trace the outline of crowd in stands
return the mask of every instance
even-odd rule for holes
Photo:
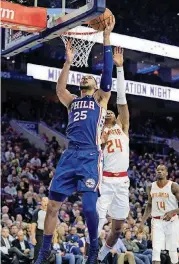
[[[113,12],[117,20],[116,31],[127,35],[138,37],[161,42],[178,46],[179,42],[178,33],[179,35],[179,30],[178,25],[179,17],[177,17],[177,5],[176,1],[171,1],[171,3],[161,1],[147,0],[142,1],[138,0],[130,1],[131,0],[127,0],[117,3],[117,8],[115,3],[109,0],[108,6]]]
[[[19,134],[12,128],[6,119],[2,123],[1,153],[2,161],[2,183],[1,190],[2,200],[1,219],[2,237],[1,248],[3,260],[12,257],[15,264],[21,262],[30,263],[33,258],[34,251],[34,247],[31,235],[34,212],[40,207],[44,197],[48,197],[48,186],[54,174],[56,165],[63,151],[54,137],[51,141],[49,141],[46,151],[39,150],[30,145],[28,141]],[[155,169],[158,164],[164,164],[168,167],[169,179],[179,183],[179,157],[176,152],[171,152],[170,155],[164,157],[156,155],[158,153],[140,155],[135,151],[131,151],[130,156],[130,167],[128,171],[131,183],[130,190],[130,214],[124,226],[124,232],[111,252],[107,257],[104,263],[116,263],[121,264],[126,260],[130,261],[134,260],[138,264],[151,263],[151,227],[150,220],[146,223],[145,230],[143,234],[138,233],[138,229],[147,201],[146,187],[155,180]],[[51,263],[61,264],[65,261],[70,264],[81,264],[84,256],[84,250],[85,240],[88,233],[82,209],[81,196],[74,193],[68,200],[64,202],[59,213],[59,222],[53,238],[53,251],[56,256],[56,262]],[[105,241],[106,236],[109,234],[111,226],[111,220],[108,216],[98,242],[102,246]]]
[[[49,99],[44,97],[36,99],[32,97],[22,96],[17,95],[16,97],[12,95],[8,99],[8,101],[3,104],[3,118],[7,118],[27,121],[42,121],[44,122],[53,129],[65,135],[66,134],[67,118],[67,112],[65,107],[59,102],[50,101]],[[130,130],[130,134],[133,135],[135,134],[145,136],[153,136],[165,138],[178,138],[179,136],[178,115],[168,115],[158,116],[157,113],[152,115],[146,112],[142,112],[142,114],[136,117],[132,117],[130,121],[131,123]],[[111,110],[115,110],[115,108]]]

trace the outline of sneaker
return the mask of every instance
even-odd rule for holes
[[[98,260],[98,249],[94,248],[96,249],[90,248],[89,251],[88,258],[86,264],[98,264],[99,263]]]
[[[34,264],[49,264],[49,262],[51,258],[51,251],[47,250],[48,251],[44,250],[40,250],[40,252],[36,261]]]

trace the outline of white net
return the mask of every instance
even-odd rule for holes
[[[92,48],[95,43],[95,39],[96,39],[98,34],[100,34],[101,33],[90,28],[86,28],[86,31],[82,32],[81,29],[81,27],[77,27],[64,33],[61,35],[60,36],[64,43],[65,46],[65,48],[68,41],[68,40],[72,40],[72,47],[74,48],[75,52],[75,54],[72,62],[72,66],[81,67],[86,66],[84,67],[88,67],[88,58]]]

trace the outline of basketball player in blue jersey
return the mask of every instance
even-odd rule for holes
[[[69,121],[67,129],[67,137],[69,141],[68,149],[63,154],[57,166],[55,175],[51,183],[49,195],[49,200],[44,227],[44,234],[42,246],[37,260],[34,264],[47,264],[50,257],[50,248],[53,235],[57,222],[58,213],[63,201],[75,191],[82,193],[83,210],[88,228],[90,240],[90,245],[89,256],[87,262],[90,264],[96,264],[98,253],[98,215],[96,209],[96,205],[102,169],[102,157],[100,147],[100,139],[105,119],[107,104],[111,94],[113,63],[112,49],[110,43],[110,34],[114,27],[115,23],[114,17],[110,17],[110,21],[106,22],[105,29],[103,34],[104,56],[104,67],[99,90],[95,80],[92,76],[87,76],[83,77],[80,83],[81,94],[80,98],[76,97],[69,92],[66,88],[70,67],[74,56],[74,52],[71,46],[71,42],[67,42],[66,53],[67,58],[57,84],[57,95],[60,101],[67,107],[69,114]]]

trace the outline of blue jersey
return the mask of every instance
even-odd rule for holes
[[[67,130],[67,137],[70,143],[71,143],[88,146],[99,146],[100,148],[100,139],[105,119],[106,111],[106,110],[99,105],[96,101],[93,96],[86,96],[82,98],[75,98],[72,102],[69,109],[69,118]]]

